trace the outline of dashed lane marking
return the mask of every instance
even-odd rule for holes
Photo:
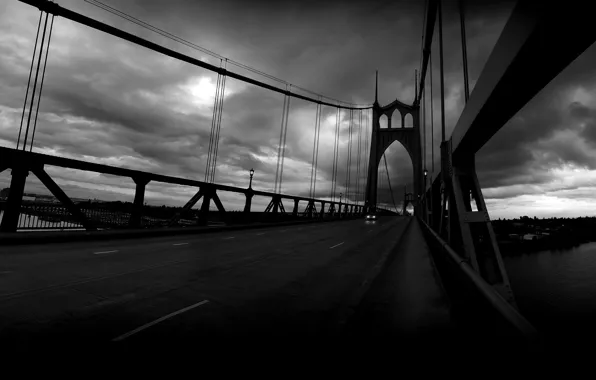
[[[343,242],[340,243],[335,245],[329,248],[329,249],[333,249],[334,248],[342,245],[343,244],[345,243]]]
[[[190,310],[203,305],[209,302],[208,300],[204,300],[197,303],[169,314],[156,320],[141,326],[129,332],[119,336],[113,339],[112,341],[115,342],[121,341],[152,326],[153,326],[163,321]]]
[[[95,252],[92,254],[98,255],[103,254],[114,253],[119,251],[117,250],[111,250],[109,251],[101,251]]]

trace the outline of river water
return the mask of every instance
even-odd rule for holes
[[[574,340],[586,334],[594,332],[596,323],[596,242],[591,242],[571,249],[535,252],[503,258],[515,297],[522,314],[542,332],[548,335],[563,339]]]

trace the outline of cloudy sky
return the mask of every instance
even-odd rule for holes
[[[209,141],[216,75],[61,18],[56,17],[33,151],[176,176],[203,180]],[[350,103],[369,104],[374,100],[374,72],[379,69],[379,100],[382,105],[397,99],[410,104],[414,96],[414,70],[419,67],[424,1],[274,1],[106,0],[104,2],[153,25],[217,53],[314,92]],[[596,152],[596,99],[593,95],[596,85],[595,48],[591,47],[522,110],[476,155],[479,178],[492,218],[526,215],[542,217],[596,215]],[[241,186],[248,185],[248,169],[255,168],[254,188],[272,191],[275,175],[283,96],[228,78],[226,86],[215,182]],[[16,0],[0,1],[0,145],[14,147],[16,143],[39,11]],[[295,99],[291,101],[282,193],[308,195],[316,105]],[[513,7],[513,1],[466,1],[469,69],[472,89]],[[444,4],[444,25],[447,135],[451,133],[464,106],[459,21],[453,2]],[[78,171],[48,168],[48,172],[73,197],[132,201],[134,189],[133,180]],[[58,0],[57,4],[208,62],[219,65],[218,59],[167,39],[80,0]],[[323,106],[316,197],[330,197],[335,110]],[[401,203],[404,186],[412,187],[412,166],[405,149],[395,142],[386,153],[396,203]],[[146,190],[148,203],[182,205],[195,192],[192,188],[150,182]],[[342,111],[338,182],[338,191],[345,191],[349,114]],[[435,162],[440,140],[437,58],[434,62]],[[224,193],[220,195],[228,209],[242,209],[242,198]],[[33,175],[28,178],[27,192],[45,192]],[[351,177],[355,184],[358,122],[356,124]],[[380,202],[389,204],[391,199],[385,180],[379,191]],[[229,69],[269,83],[276,83],[231,65]],[[431,137],[427,132],[427,167],[431,170]],[[7,170],[0,174],[0,187],[6,187],[11,179]],[[255,209],[266,205],[267,199],[254,199]],[[436,39],[432,50],[438,58],[438,45]],[[363,121],[362,146],[365,141],[366,125]],[[360,184],[365,183],[362,163]]]

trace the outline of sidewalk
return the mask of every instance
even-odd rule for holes
[[[388,340],[404,343],[407,341],[418,346],[433,341],[433,350],[453,339],[454,327],[451,317],[449,302],[433,262],[418,220],[414,218],[384,269],[374,282],[361,303],[359,309],[351,322],[350,333],[360,337]],[[398,340],[391,339],[398,337]]]

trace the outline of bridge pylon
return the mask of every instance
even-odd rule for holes
[[[423,190],[423,170],[422,145],[420,127],[420,108],[417,100],[410,106],[396,99],[384,107],[378,103],[378,79],[377,77],[375,96],[375,101],[372,108],[372,120],[371,141],[365,203],[366,208],[376,208],[377,203],[378,166],[385,151],[394,141],[399,141],[408,153],[412,163],[413,171],[413,198],[411,202],[414,207],[414,213],[418,216],[420,211],[419,196]],[[400,127],[394,128],[391,124],[392,114],[399,112],[402,122]],[[404,127],[404,120],[409,113],[412,117],[413,127]],[[388,122],[387,128],[380,128],[380,119],[383,115],[387,116]]]

